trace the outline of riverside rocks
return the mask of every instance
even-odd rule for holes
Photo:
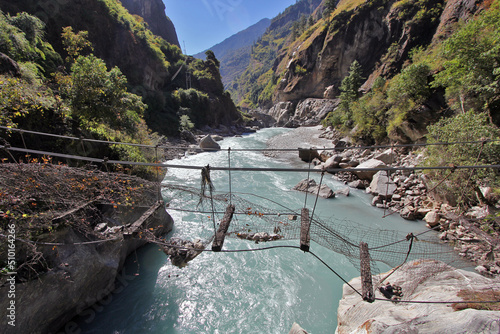
[[[343,297],[339,303],[338,312],[338,325],[336,333],[340,334],[355,333],[477,333],[498,333],[500,329],[500,311],[489,311],[474,309],[464,304],[433,304],[431,310],[429,304],[412,304],[377,301],[373,303],[364,302],[346,283],[343,288]],[[390,280],[391,284],[401,286],[405,299],[430,300],[437,302],[468,300],[462,295],[465,293],[481,295],[482,292],[491,295],[492,285],[499,283],[498,278],[494,280],[469,271],[455,269],[437,261],[431,260],[416,260],[405,264],[391,275]],[[361,291],[361,277],[352,279],[348,284]],[[380,292],[376,291],[376,297],[384,298]],[[463,288],[467,286],[471,286],[471,291]]]
[[[342,150],[343,143],[337,149],[318,149],[319,157],[314,160],[315,169],[325,170],[330,169],[339,169],[332,177],[354,189],[364,189],[373,196],[372,205],[389,212],[396,213],[406,220],[418,220],[423,219],[429,227],[443,232],[441,240],[453,243],[458,254],[476,263],[483,274],[490,275],[500,275],[500,264],[490,259],[500,259],[500,246],[493,240],[494,250],[490,249],[487,242],[475,242],[470,240],[484,240],[485,236],[478,238],[482,226],[480,222],[474,223],[474,219],[483,219],[488,216],[492,217],[494,212],[490,210],[485,206],[471,208],[465,215],[471,219],[473,223],[465,226],[463,221],[458,221],[457,209],[432,197],[428,192],[426,184],[428,183],[425,174],[413,172],[412,168],[423,163],[424,156],[403,148],[376,149],[354,148]],[[310,144],[316,147],[335,147],[342,139],[336,131],[330,128],[321,132],[319,136],[325,142],[319,142],[315,135],[310,135],[311,139]],[[322,131],[316,128],[300,128],[295,130],[293,134],[285,139],[281,139],[281,147],[288,147],[297,141],[304,145],[306,131]],[[492,202],[492,190],[482,186],[480,196],[487,198]],[[388,175],[386,171],[376,171],[385,167],[396,167]],[[490,231],[496,240],[500,237],[497,232]],[[500,209],[500,201],[496,200],[496,207]],[[376,169],[371,171],[360,170],[360,169]],[[350,147],[356,146],[349,143]]]

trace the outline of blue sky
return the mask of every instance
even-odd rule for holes
[[[184,52],[184,42],[186,48],[187,54],[195,54],[207,49],[264,18],[272,18],[281,12],[286,8],[296,2],[296,0],[163,0],[166,7],[166,13],[175,25],[179,41]]]

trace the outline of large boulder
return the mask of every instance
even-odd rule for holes
[[[374,158],[383,162],[388,165],[394,164],[396,162],[397,154],[393,149],[388,149],[384,151],[375,155]]]
[[[321,197],[326,198],[331,198],[335,197],[335,193],[327,186],[322,184],[320,188],[313,179],[305,179],[301,181],[292,189],[299,191],[311,193],[315,195],[317,194]],[[319,194],[318,192],[319,189]]]
[[[220,150],[220,145],[213,139],[211,135],[208,135],[201,139],[199,146],[202,150],[207,151],[211,151]]]
[[[386,171],[379,171],[374,175],[370,184],[370,192],[374,195],[383,196],[381,197],[389,198],[393,195],[397,188],[397,186],[388,176]]]
[[[371,180],[373,177],[378,171],[372,169],[378,169],[387,168],[386,164],[382,161],[377,159],[372,158],[372,159],[367,160],[362,163],[355,168],[355,172],[357,176],[361,179],[367,180]],[[367,170],[362,170],[364,169],[369,169]]]
[[[276,120],[276,126],[283,126],[288,122],[289,122],[292,117],[294,113],[293,103],[289,102],[279,102],[270,109],[268,113],[271,116]]]
[[[466,308],[471,305],[444,303],[438,304],[398,303],[377,300],[373,303],[367,303],[346,283],[343,288],[343,297],[340,301],[337,313],[338,321],[337,334],[358,333],[486,333],[498,333],[500,329],[500,311],[488,311]],[[465,296],[484,295],[491,295],[492,287],[498,285],[498,279],[494,280],[469,271],[454,269],[441,262],[433,260],[416,260],[405,264],[390,276],[390,284],[402,287],[403,300],[411,300],[441,302],[471,300]],[[361,277],[350,280],[349,284],[361,292]],[[375,298],[386,298],[376,289]]]
[[[339,104],[339,100],[327,99],[323,99],[309,98],[302,101],[297,105],[294,115],[293,114],[293,119],[301,124],[308,126],[309,125],[319,125],[322,119],[323,119],[327,116],[329,112],[333,111]]]

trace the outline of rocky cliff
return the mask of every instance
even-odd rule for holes
[[[169,43],[180,47],[176,31],[174,25],[165,13],[165,4],[160,0],[124,0],[120,2],[126,7],[131,14],[139,15],[147,22],[150,29],[153,33],[164,38]]]
[[[438,28],[445,1],[439,0],[426,1],[423,8],[395,6],[398,1],[367,1],[355,7],[351,7],[352,1],[345,0],[339,2],[337,9],[327,22],[321,22],[291,45],[288,52],[276,69],[282,75],[275,93],[275,101],[294,101],[309,97],[322,97],[327,87],[332,86],[337,90],[333,94],[338,96],[338,88],[342,80],[347,74],[350,65],[355,59],[360,63],[366,79],[375,71],[386,76],[396,73],[401,67],[412,48],[430,43]],[[431,13],[433,16],[416,17],[419,10]],[[307,71],[295,71],[298,65]],[[448,1],[445,6],[453,6],[452,1]]]

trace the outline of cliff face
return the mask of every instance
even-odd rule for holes
[[[151,31],[155,34],[164,38],[168,42],[179,47],[180,46],[175,28],[172,22],[165,13],[165,4],[160,0],[123,0],[122,3],[125,8],[127,8],[130,13],[141,16],[148,24]]]
[[[379,76],[390,77],[397,73],[408,58],[410,50],[418,46],[425,46],[449,34],[454,23],[469,17],[479,10],[482,1],[466,0],[431,0],[407,5],[400,1],[390,1],[382,0],[365,2],[353,8],[348,7],[350,0],[341,0],[330,23],[321,22],[307,35],[300,38],[291,45],[279,65],[275,67],[276,75],[281,77],[274,94],[274,102],[295,101],[311,97],[323,97],[326,87],[333,86],[334,94],[338,94],[338,88],[342,80],[347,74],[351,63],[356,59],[361,65],[367,82],[364,88],[369,89],[374,79]],[[298,66],[307,71],[295,71]]]

